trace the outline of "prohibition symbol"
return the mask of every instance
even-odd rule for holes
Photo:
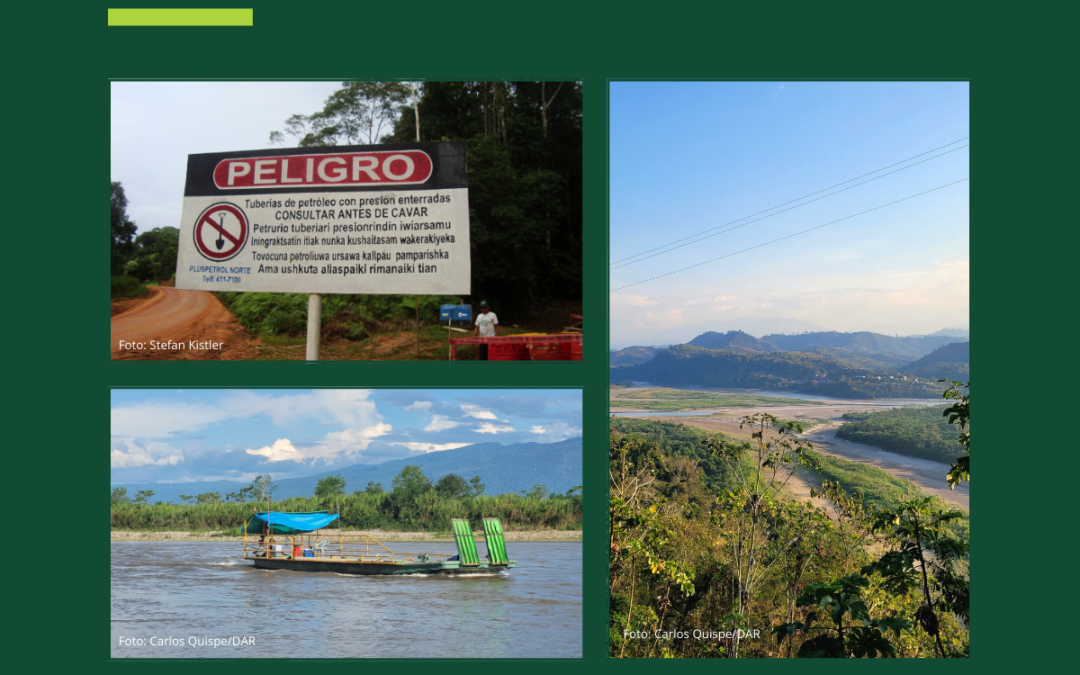
[[[246,243],[248,231],[248,220],[240,208],[230,203],[217,203],[204,210],[196,222],[194,230],[194,242],[201,255],[210,260],[221,261],[229,260],[239,254]]]

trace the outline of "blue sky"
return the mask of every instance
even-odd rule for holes
[[[561,441],[581,434],[582,404],[580,390],[344,390],[115,390],[111,393],[111,483],[229,480],[248,482],[258,474],[271,473],[277,479],[293,478],[353,464],[373,464],[485,442],[514,443]]]
[[[616,261],[801,197],[969,136],[967,83],[734,83],[616,83],[611,84],[610,207],[611,262]],[[925,334],[944,328],[968,328],[968,181],[920,197],[749,252],[611,293],[611,346],[682,343],[707,330],[743,329],[753,334],[821,329],[849,331],[868,330],[888,334]],[[612,289],[804,230],[968,177],[970,148],[964,148],[831,197],[743,226],[680,249],[611,271]],[[970,143],[966,140],[902,165],[906,166]]]

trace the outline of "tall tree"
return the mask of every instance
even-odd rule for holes
[[[713,451],[727,463],[730,472],[740,487],[717,499],[723,504],[723,515],[731,532],[730,547],[733,565],[730,582],[736,601],[731,621],[739,628],[767,572],[806,532],[801,528],[785,531],[782,538],[778,529],[770,526],[768,515],[777,512],[780,495],[798,466],[810,466],[806,452],[812,446],[797,436],[803,430],[799,423],[783,421],[769,414],[756,414],[743,418],[740,428],[747,427],[751,430],[751,443],[744,443],[715,439],[709,442]],[[739,657],[740,640],[736,638],[731,656]],[[750,464],[750,470],[744,470],[743,462]],[[812,521],[808,520],[805,528],[812,527]]]
[[[481,481],[481,476],[477,475],[468,481],[471,489],[472,496],[476,497],[480,496],[484,493],[486,485]]]
[[[453,473],[449,473],[439,479],[434,486],[436,493],[443,497],[456,498],[460,498],[468,496],[471,492],[469,485],[464,478]]]
[[[346,480],[339,474],[331,476],[327,476],[318,480],[314,493],[315,497],[326,498],[331,498],[340,496],[345,494]]]
[[[124,190],[120,182],[112,181],[111,186],[111,263],[113,275],[123,274],[123,267],[127,257],[130,253],[133,238],[137,228],[135,223],[129,219],[126,211],[128,203]]]
[[[416,465],[406,465],[392,481],[393,492],[397,497],[412,498],[432,490],[433,486],[431,481],[424,473],[421,467]]]
[[[257,501],[267,501],[271,499],[273,493],[277,488],[272,479],[271,474],[257,476],[252,482],[250,486],[253,495]]]
[[[896,509],[886,509],[878,512],[874,524],[875,531],[882,531],[895,546],[877,561],[861,569],[864,575],[880,574],[887,590],[896,594],[905,593],[912,589],[920,589],[924,601],[914,616],[919,626],[934,638],[939,657],[944,659],[947,655],[940,633],[942,613],[953,613],[967,621],[969,600],[968,580],[956,570],[955,564],[968,554],[968,542],[953,536],[948,527],[951,522],[963,517],[959,511],[936,508],[934,498],[928,496],[902,502]]]
[[[323,109],[307,116],[294,114],[285,121],[286,133],[297,139],[300,147],[366,144],[377,144],[384,134],[392,131],[403,106],[408,100],[412,89],[404,82],[344,82],[342,88],[336,91],[326,100]],[[284,144],[284,133],[277,131],[270,133],[270,144]]]
[[[147,504],[150,497],[154,497],[154,490],[142,490],[138,491],[134,500],[134,503],[139,504]]]

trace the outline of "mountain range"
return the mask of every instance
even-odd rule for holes
[[[748,388],[782,388],[834,396],[869,398],[887,396],[940,397],[939,378],[969,380],[968,344],[948,335],[918,336],[889,336],[868,332],[842,333],[830,331],[789,335],[766,335],[759,339],[740,330],[724,333],[706,332],[686,344],[655,350],[652,359],[614,368],[611,372],[612,381],[638,380],[666,384],[694,384],[717,387]]]
[[[340,474],[346,481],[346,492],[364,489],[369,482],[380,483],[385,490],[391,491],[393,478],[407,465],[419,465],[433,482],[447,474],[454,473],[466,479],[479,475],[485,485],[485,495],[529,490],[536,484],[546,485],[550,492],[562,493],[582,483],[582,438],[576,437],[557,443],[526,443],[507,445],[494,442],[477,444],[374,465],[358,464],[306,476],[275,481],[274,499],[313,495],[318,480],[326,476]],[[180,494],[193,495],[218,491],[222,496],[246,487],[247,483],[228,481],[200,482],[140,484],[115,484],[111,487],[126,487],[130,498],[139,490],[154,489],[154,495],[150,501],[181,503]]]

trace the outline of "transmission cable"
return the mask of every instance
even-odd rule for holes
[[[885,170],[950,146],[968,140],[968,136],[950,143],[922,153],[862,175],[803,196],[741,218],[736,219],[722,225],[707,229],[697,233],[631,256],[609,263],[612,269],[617,269],[651,257],[653,257],[695,242],[688,242],[679,246],[674,246],[689,239],[701,240],[696,238],[709,232],[720,229],[749,218],[773,211],[789,204],[800,201],[821,193]],[[872,181],[903,170],[940,157],[968,146],[964,145],[936,156],[883,175],[864,182],[815,199],[797,205],[768,215],[751,222],[758,222],[767,218],[819,200]],[[646,255],[655,251],[660,251],[651,255]],[[751,223],[744,223],[740,227]],[[624,261],[631,261],[621,265]],[[668,249],[661,252],[660,249]],[[730,229],[738,229],[738,227]]]
[[[927,194],[965,181],[970,178],[965,178],[907,197],[836,220],[788,235],[734,252],[647,279],[629,284],[610,291],[612,293],[634,286],[661,278],[736,255],[803,234],[840,222]]]

